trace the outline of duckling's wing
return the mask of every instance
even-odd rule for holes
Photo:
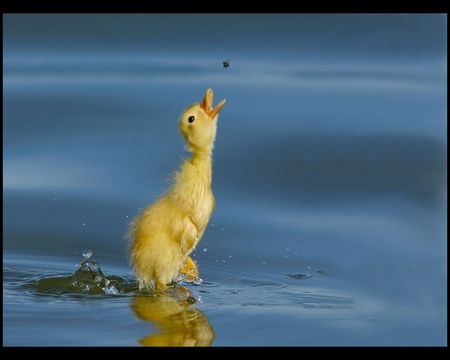
[[[194,223],[189,216],[185,216],[182,221],[180,236],[180,244],[181,248],[185,253],[189,253],[196,244],[198,239],[199,233],[197,227]]]

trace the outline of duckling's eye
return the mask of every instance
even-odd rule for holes
[[[193,116],[189,116],[188,118],[188,122],[191,123],[193,123],[195,121],[195,117]]]

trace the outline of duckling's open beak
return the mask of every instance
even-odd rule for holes
[[[203,100],[200,105],[200,106],[213,120],[215,117],[220,111],[224,105],[226,101],[225,99],[220,102],[214,109],[212,108],[213,102],[213,90],[210,88],[208,88],[205,93]]]
[[[225,104],[226,103],[226,99],[224,99],[215,107],[210,116],[213,120],[220,111]]]

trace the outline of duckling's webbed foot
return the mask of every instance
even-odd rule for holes
[[[197,281],[199,276],[199,272],[198,267],[196,263],[192,258],[188,256],[184,264],[180,270],[180,274],[183,274],[184,278],[184,280],[190,282]]]

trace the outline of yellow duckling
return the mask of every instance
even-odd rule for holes
[[[198,276],[198,270],[196,264],[189,256],[200,240],[205,230],[215,205],[213,193],[211,188],[212,174],[212,152],[216,135],[218,115],[225,103],[224,99],[213,109],[213,89],[207,89],[202,103],[195,103],[186,109],[181,116],[179,122],[180,131],[186,142],[188,151],[192,152],[192,157],[184,161],[180,169],[176,174],[172,185],[168,192],[161,197],[153,204],[146,208],[135,218],[130,227],[131,249],[131,264],[139,282],[139,288],[154,289],[163,289],[175,279],[180,272],[190,276]]]

